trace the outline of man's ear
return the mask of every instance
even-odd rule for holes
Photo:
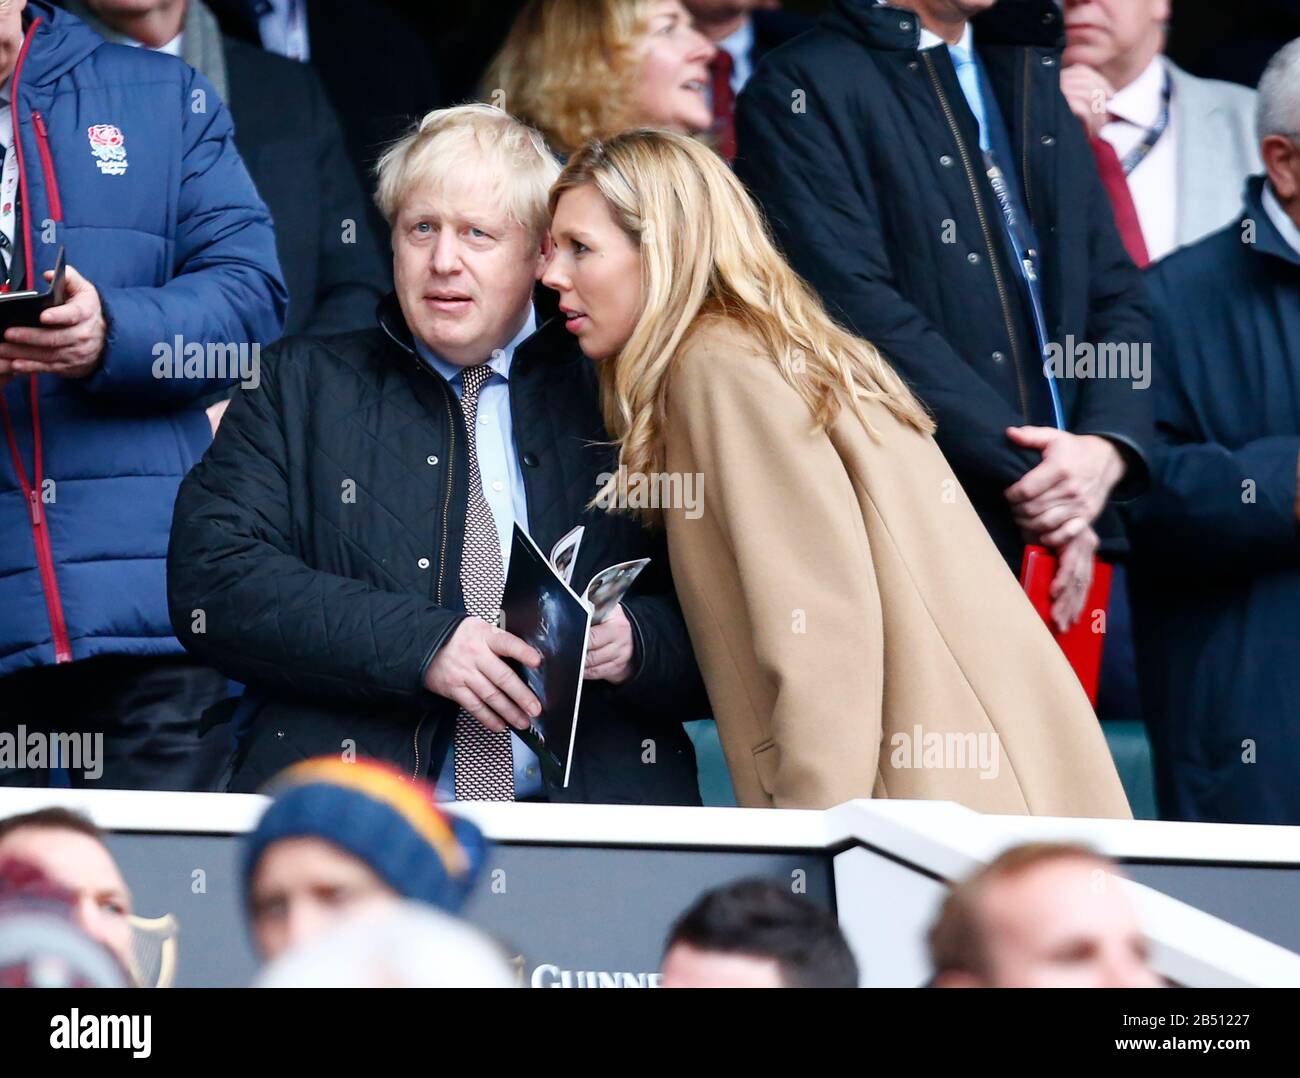
[[[1284,135],[1269,135],[1262,140],[1260,146],[1260,154],[1271,184],[1279,199],[1287,204],[1300,193],[1300,187],[1297,183],[1295,172],[1297,150],[1295,144]]]
[[[538,259],[535,278],[540,281],[545,272],[554,252],[554,242],[548,230],[543,235],[539,245]]]

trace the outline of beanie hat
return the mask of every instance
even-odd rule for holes
[[[275,798],[247,840],[244,855],[244,881],[246,893],[261,856],[272,843],[287,838],[321,838],[359,859],[399,894],[455,914],[463,904],[484,863],[487,842],[475,824],[444,812],[436,803],[434,786],[411,778],[385,763],[369,760],[349,762],[332,755],[305,760],[286,769],[269,782],[266,792]]]

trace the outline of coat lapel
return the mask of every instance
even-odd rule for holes
[[[1179,141],[1177,153],[1178,184],[1176,232],[1179,244],[1186,244],[1196,237],[1195,224],[1213,204],[1213,193],[1208,187],[1210,177],[1219,175],[1220,159],[1226,144],[1224,126],[1214,97],[1202,93],[1198,82],[1170,62],[1168,66],[1173,88],[1172,108],[1175,115]],[[1197,138],[1188,138],[1187,131],[1197,131]]]
[[[1192,243],[1218,227],[1229,223],[1240,206],[1241,190],[1225,190],[1224,176],[1246,177],[1261,170],[1254,138],[1253,117],[1243,116],[1243,106],[1232,97],[1225,97],[1216,83],[1191,76],[1173,64],[1168,63],[1173,89],[1174,120],[1178,133],[1177,163],[1179,186],[1177,206],[1177,238],[1180,245]],[[1196,131],[1196,138],[1188,138],[1186,132]]]

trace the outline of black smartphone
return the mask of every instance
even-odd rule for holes
[[[53,277],[42,290],[25,290],[16,292],[0,293],[0,332],[15,326],[33,327],[40,326],[40,313],[49,307],[61,305],[65,297],[65,249],[60,245],[56,258]]]

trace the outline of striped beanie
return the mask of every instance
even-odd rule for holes
[[[284,770],[269,783],[265,792],[275,798],[247,840],[244,855],[244,884],[247,893],[260,858],[271,843],[288,838],[321,838],[360,859],[400,895],[455,913],[460,909],[485,861],[486,841],[475,824],[444,812],[436,803],[433,785],[412,779],[391,766],[372,760],[346,761],[332,755],[305,760]]]

